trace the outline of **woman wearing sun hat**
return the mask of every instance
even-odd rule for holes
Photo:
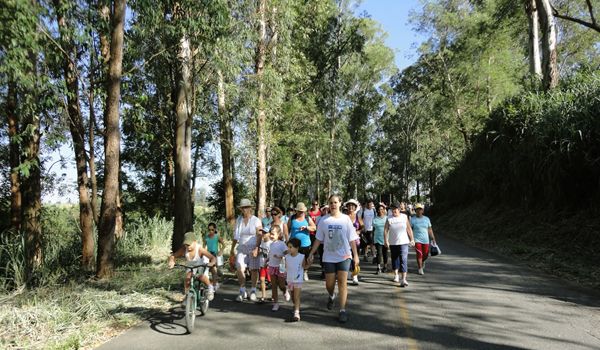
[[[435,243],[435,237],[432,228],[431,222],[428,217],[423,215],[424,211],[424,206],[419,203],[415,205],[415,211],[416,215],[411,220],[411,226],[414,233],[415,247],[416,257],[419,275],[424,275],[424,266],[429,254],[430,242]]]
[[[295,209],[295,215],[291,217],[288,223],[289,238],[298,238],[301,243],[299,251],[302,254],[307,258],[310,251],[311,245],[310,232],[316,231],[316,226],[312,219],[306,215],[307,209],[306,205],[302,202],[299,202]],[[304,269],[304,280],[308,282],[308,269]]]
[[[247,259],[249,255],[257,251],[261,240],[256,238],[259,235],[262,228],[261,220],[257,217],[253,215],[253,206],[249,199],[243,199],[240,201],[239,208],[242,214],[237,218],[234,233],[233,241],[230,253],[230,256],[235,256],[235,262],[236,272],[240,288],[240,292],[235,301],[242,302],[247,296],[245,285],[246,283],[245,272],[247,265]],[[256,287],[258,279],[258,270],[251,270],[251,277],[252,289],[250,295],[251,301],[256,301]],[[238,245],[237,255],[235,252],[236,245]]]

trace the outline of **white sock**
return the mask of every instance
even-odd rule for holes
[[[246,288],[244,287],[240,287],[240,293],[245,293],[246,292]]]

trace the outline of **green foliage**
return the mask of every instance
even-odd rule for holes
[[[212,186],[212,188],[206,200],[209,207],[213,209],[209,216],[211,220],[218,222],[224,220],[226,216],[225,209],[225,193],[223,181],[216,181]],[[242,198],[249,198],[247,185],[235,178],[233,182],[234,204],[234,208]],[[203,230],[207,225],[203,225]]]
[[[598,179],[600,175],[600,149],[597,141],[600,137],[600,127],[598,116],[600,109],[600,77],[598,73],[583,72],[572,77],[558,90],[547,94],[529,93],[509,100],[492,112],[483,132],[478,136],[473,147],[459,166],[453,171],[439,188],[438,197],[444,204],[451,205],[481,201],[532,206],[560,207],[572,205],[595,207],[600,194]]]

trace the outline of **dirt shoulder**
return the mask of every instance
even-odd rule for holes
[[[528,211],[509,208],[499,208],[495,206],[475,205],[441,213],[434,213],[431,217],[435,232],[453,237],[467,244],[479,247],[515,259],[543,272],[596,289],[600,288],[600,255],[598,251],[600,244],[600,215],[596,212],[587,211],[569,212],[560,212]]]

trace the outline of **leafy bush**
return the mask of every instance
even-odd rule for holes
[[[562,207],[573,205],[594,205],[600,196],[600,118],[600,73],[576,74],[559,89],[548,93],[530,93],[510,99],[492,112],[484,130],[478,137],[460,165],[452,172],[437,189],[437,202],[446,206],[462,205],[481,201],[498,202],[515,205]]]

